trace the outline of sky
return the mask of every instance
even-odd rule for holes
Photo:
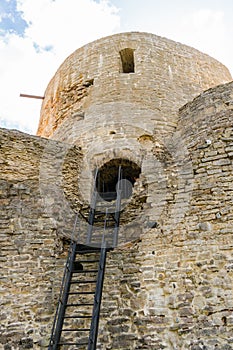
[[[134,31],[149,32],[193,47],[215,58],[227,66],[233,76],[233,0],[228,0],[0,0],[0,127],[19,130],[32,134],[36,134],[42,100],[20,97],[20,94],[43,96],[46,88],[51,78],[67,56],[80,47],[102,37],[122,32]]]

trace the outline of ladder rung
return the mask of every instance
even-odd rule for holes
[[[88,345],[88,342],[76,343],[71,343],[61,342],[57,345],[72,345],[79,346]]]
[[[94,239],[98,239],[102,240],[103,236],[104,235],[97,235],[93,234],[92,239],[93,240]],[[113,238],[113,233],[108,233],[110,234],[106,234],[105,233],[104,238]]]
[[[96,283],[96,280],[87,280],[85,281],[79,280],[75,281],[72,281],[69,283],[74,284],[90,284],[88,283],[92,284],[90,283]]]
[[[98,251],[99,252],[101,248],[101,247],[98,246],[96,247],[93,246],[94,249],[95,247],[95,250],[85,251],[77,251],[76,253],[80,254],[80,255],[84,254],[82,255],[86,254],[95,253]]]
[[[73,270],[73,273],[96,273],[99,271],[97,270]]]
[[[78,262],[83,263],[92,263],[99,262],[99,259],[94,259],[92,260],[78,260]]]
[[[84,291],[82,292],[70,292],[67,294],[72,295],[84,295],[95,294],[95,291]]]
[[[104,215],[103,213],[100,217],[96,217],[94,221],[95,222],[99,222],[104,223],[105,220]]]
[[[77,331],[86,332],[91,330],[88,328],[75,328],[73,329],[62,329],[63,333],[64,331],[68,332],[72,332]]]
[[[88,315],[84,316],[80,315],[81,316],[72,315],[70,316],[64,316],[64,319],[68,318],[72,319],[73,318],[77,319],[75,318],[82,318],[80,319],[85,318],[92,318],[92,315]]]
[[[67,304],[66,307],[81,306],[93,306],[93,303],[75,303],[71,304]]]
[[[91,247],[88,245],[78,245],[76,248],[76,253],[81,255],[82,254],[90,254],[88,253],[92,254],[98,252],[100,252],[100,247]]]
[[[86,264],[90,263],[90,264],[95,262],[99,262],[99,259],[94,259],[92,260],[79,260],[78,263],[79,261],[82,265],[83,263]]]

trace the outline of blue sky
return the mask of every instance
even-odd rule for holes
[[[80,46],[104,36],[126,31],[135,31],[150,32],[191,46],[210,55],[225,64],[230,70],[233,76],[233,0],[228,0],[72,0],[0,0],[0,127],[14,128],[31,133],[35,133],[38,125],[41,101],[19,97],[19,93],[24,93],[43,96],[46,86],[59,66],[67,56]]]
[[[22,18],[22,12],[17,10],[17,1],[15,0],[9,1],[5,0],[1,0],[0,7],[0,35],[4,36],[7,33],[15,33],[20,36],[24,36],[25,30],[28,26],[27,22]]]

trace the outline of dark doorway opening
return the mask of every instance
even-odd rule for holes
[[[122,189],[122,194],[121,198],[130,198],[134,184],[141,172],[141,168],[135,163],[127,159],[117,158],[109,161],[102,166],[99,170],[98,175],[96,181],[96,188],[101,197],[107,200],[112,200],[116,198],[117,185]],[[119,167],[121,170],[121,177],[119,182]]]

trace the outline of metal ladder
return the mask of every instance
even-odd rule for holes
[[[48,350],[56,350],[61,349],[65,346],[74,346],[78,349],[92,350],[96,349],[101,302],[107,252],[117,246],[121,206],[121,193],[120,182],[118,181],[116,192],[115,211],[110,213],[107,209],[103,218],[102,214],[102,234],[101,241],[96,239],[97,236],[94,231],[95,224],[99,219],[99,214],[96,210],[97,199],[96,187],[93,192],[93,199],[89,214],[88,229],[87,236],[85,244],[78,243],[74,238],[78,222],[78,214],[76,217],[70,246],[67,261],[65,267],[58,304],[52,329]],[[106,231],[110,228],[112,234],[110,240]],[[119,169],[118,180],[121,179],[121,169]]]
[[[116,192],[98,192],[95,186],[94,187],[88,221],[88,229],[86,241],[86,244],[89,245],[97,243],[102,239],[102,231],[99,236],[99,231],[103,228],[98,229],[98,225],[94,225],[100,222],[101,224],[104,220],[104,235],[106,242],[107,246],[113,248],[117,246],[118,242],[118,235],[120,220],[121,205],[122,193],[121,183],[122,177],[122,170],[120,165],[118,171],[118,179],[117,183]],[[112,204],[105,206],[106,200],[112,200]],[[98,171],[96,171],[95,178],[95,184],[98,176]],[[111,231],[112,228],[114,230],[110,233],[106,231]]]

